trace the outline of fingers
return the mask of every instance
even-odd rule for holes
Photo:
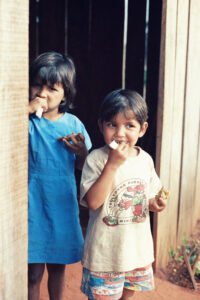
[[[43,99],[44,100],[40,101],[40,104],[44,111],[45,113],[47,111],[48,107],[47,101]]]
[[[128,144],[124,142],[122,142],[119,147],[119,149],[122,149],[120,150],[125,151],[127,148],[128,150]]]
[[[159,207],[165,207],[166,205],[166,200],[162,199],[164,198],[159,197],[157,200],[157,205],[158,203]]]
[[[128,144],[125,143],[125,142],[121,142],[123,143],[119,144],[118,148],[116,150],[112,150],[115,151],[119,154],[127,158],[128,154],[128,148],[129,150]]]
[[[85,136],[84,138],[83,134],[79,133],[77,135],[78,140],[82,141],[83,143],[85,140]]]
[[[35,112],[40,108],[42,108],[44,112],[46,112],[48,108],[48,106],[47,99],[45,98],[36,97],[32,99],[31,100],[29,103],[29,107],[30,113],[34,113]]]
[[[67,137],[68,142],[69,140],[73,142],[72,143],[76,145],[80,143],[82,144],[82,142],[83,144],[85,139],[84,136],[80,133],[77,134],[73,133],[71,135]]]
[[[153,198],[149,200],[149,209],[154,212],[160,212],[165,208],[167,203],[166,200],[163,199],[159,197],[160,198]]]
[[[68,149],[72,151],[75,155],[81,155],[82,152],[87,152],[87,149],[85,145],[85,137],[80,133],[75,134],[74,131],[73,133],[67,136],[57,138],[58,141],[62,140]]]
[[[84,143],[85,139],[85,137],[80,133],[75,134],[74,131],[73,133],[67,136],[61,137],[60,137],[56,140],[61,140],[69,142],[71,141],[73,144],[77,144],[77,142],[79,142]],[[70,144],[70,145],[72,144],[68,143],[66,144]]]
[[[77,147],[69,142],[67,139],[64,138],[62,139],[64,143],[67,147],[68,148],[73,152],[75,152],[77,149]]]

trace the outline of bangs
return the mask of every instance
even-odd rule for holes
[[[36,83],[40,83],[38,84],[44,85],[49,84],[53,86],[54,84],[58,83],[62,83],[62,78],[59,71],[59,68],[58,68],[54,66],[44,66],[38,70],[37,75],[36,73],[34,77],[33,75],[34,80],[31,83],[31,85],[34,85]]]
[[[123,113],[127,118],[127,111],[131,109],[131,107],[128,102],[127,99],[121,97],[120,101],[119,102],[119,97],[115,97],[117,98],[110,99],[110,101],[106,101],[106,103],[104,103],[103,112],[100,114],[102,115],[101,117],[102,121],[108,121],[113,118],[116,114],[121,113]]]
[[[124,90],[120,89],[112,92],[107,95],[104,100],[100,108],[99,118],[103,124],[104,121],[110,121],[115,115],[119,113],[123,113],[127,120],[133,117],[140,123],[141,127],[146,120],[147,120],[148,116],[148,111],[147,106],[145,101],[137,92],[129,90]]]
[[[130,107],[122,107],[120,104],[119,106],[111,107],[110,106],[110,110],[108,109],[105,113],[104,117],[104,121],[106,121],[106,122],[111,120],[115,115],[119,113],[123,113],[126,118],[129,119],[129,116],[128,111],[132,108]]]

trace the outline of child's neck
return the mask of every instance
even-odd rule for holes
[[[64,114],[64,113],[57,112],[53,111],[49,111],[45,113],[44,112],[43,117],[51,121],[55,121],[62,117]]]
[[[139,155],[140,151],[139,147],[138,146],[134,146],[131,150],[130,155],[131,157],[135,157]]]

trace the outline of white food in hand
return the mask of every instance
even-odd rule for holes
[[[41,118],[43,113],[43,108],[42,107],[38,108],[38,110],[36,112],[36,116],[39,118]]]
[[[114,139],[109,145],[109,147],[113,149],[113,150],[117,149],[118,145],[116,141]]]

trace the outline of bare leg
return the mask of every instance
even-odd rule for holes
[[[47,268],[49,276],[48,279],[48,288],[50,299],[51,300],[63,300],[64,295],[65,279],[65,265],[61,264],[47,264]]]
[[[35,263],[37,264],[28,264],[28,300],[39,300],[40,292],[40,285],[42,278],[44,272],[45,264],[39,263]]]
[[[134,291],[129,289],[124,288],[123,291],[122,298],[121,296],[120,300],[132,300],[134,296]]]

